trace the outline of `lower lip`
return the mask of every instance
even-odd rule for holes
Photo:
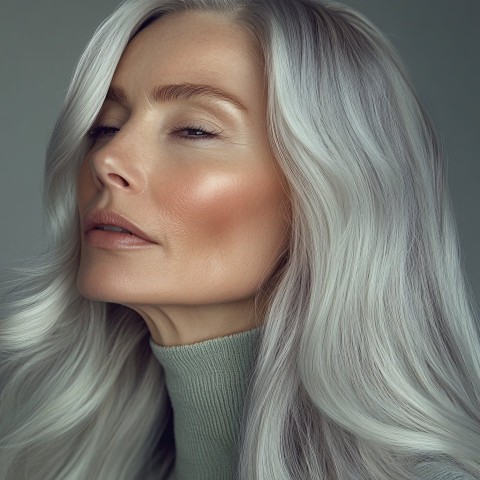
[[[90,246],[109,249],[122,248],[135,248],[155,245],[155,244],[137,236],[132,234],[94,229],[95,230],[90,230],[85,234],[86,242]]]

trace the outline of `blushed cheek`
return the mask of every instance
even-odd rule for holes
[[[189,182],[184,180],[177,188],[175,207],[180,214],[185,232],[192,235],[192,243],[201,236],[217,243],[225,240],[248,236],[252,239],[256,236],[255,227],[261,228],[268,205],[279,200],[279,195],[274,185],[268,180],[256,177],[254,172],[251,176],[229,174],[210,174]]]

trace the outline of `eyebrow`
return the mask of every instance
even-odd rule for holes
[[[168,84],[155,87],[150,93],[148,97],[151,102],[156,104],[164,102],[179,100],[188,100],[197,97],[208,97],[230,103],[241,110],[247,112],[248,110],[240,101],[237,97],[219,88],[203,84],[182,83],[180,84]],[[121,87],[111,85],[105,98],[126,105],[128,104],[128,98],[125,90]]]

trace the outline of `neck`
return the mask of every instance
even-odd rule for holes
[[[246,331],[262,324],[267,300],[258,295],[257,300],[253,297],[223,304],[193,305],[149,305],[131,304],[125,305],[140,314],[146,323],[155,344],[162,346],[171,346],[190,345],[200,342]]]

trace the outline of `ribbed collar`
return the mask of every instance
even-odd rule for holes
[[[167,347],[156,345],[150,337],[150,345],[154,354],[165,370],[165,379],[173,409],[176,458],[174,469],[169,479],[184,480],[225,480],[233,478],[237,458],[238,436],[243,405],[254,363],[258,350],[262,326],[247,331],[204,341],[189,345]]]

